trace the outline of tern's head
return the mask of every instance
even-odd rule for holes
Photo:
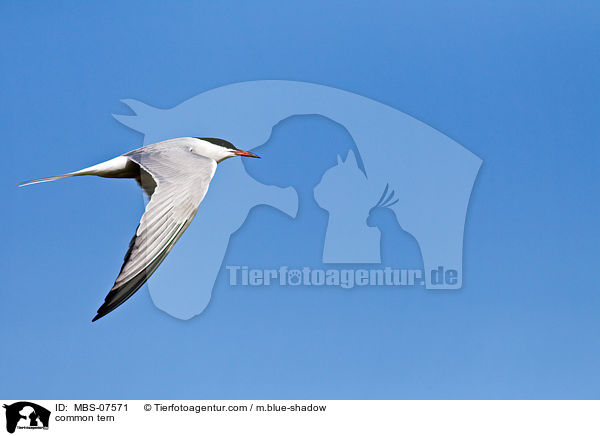
[[[195,144],[196,152],[197,153],[213,159],[219,162],[225,159],[236,156],[242,156],[258,158],[260,157],[248,151],[240,150],[228,141],[217,138],[194,138],[198,140],[197,144]]]

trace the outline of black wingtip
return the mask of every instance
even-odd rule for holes
[[[106,315],[109,312],[103,313],[98,312],[92,320],[92,322],[94,322]]]

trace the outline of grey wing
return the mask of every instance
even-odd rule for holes
[[[216,168],[216,161],[191,153],[188,148],[182,146],[165,149],[151,150],[140,149],[125,155],[142,168],[139,183],[146,192],[151,192],[151,197],[126,254],[120,273],[93,321],[105,316],[132,296],[147,280],[158,267],[190,224],[199,206],[205,195]]]

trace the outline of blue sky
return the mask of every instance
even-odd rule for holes
[[[598,174],[600,127],[598,33],[600,8],[596,2],[469,2],[416,2],[409,4],[319,2],[290,6],[280,2],[235,3],[81,2],[4,2],[0,6],[2,49],[0,122],[5,154],[0,162],[3,200],[1,265],[3,278],[0,326],[3,332],[2,396],[8,398],[401,398],[597,398],[600,387],[600,298],[598,282]],[[189,322],[175,319],[155,308],[145,288],[101,322],[89,323],[113,281],[144,204],[134,182],[86,178],[16,189],[18,181],[81,168],[141,146],[142,136],[118,123],[110,114],[128,112],[119,99],[134,98],[167,109],[203,91],[234,82],[262,79],[301,80],[348,90],[395,107],[445,133],[484,160],[471,199],[465,228],[463,286],[459,291],[287,288],[229,288],[227,271],[221,271],[208,310]],[[315,245],[324,230],[325,212],[307,200],[295,221],[268,207],[255,207],[244,226],[232,237],[225,263],[242,265],[249,257],[275,263],[295,256],[314,259],[320,248]]]

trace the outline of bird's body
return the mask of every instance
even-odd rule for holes
[[[140,288],[158,267],[190,224],[196,213],[206,193],[218,163],[230,157],[237,156],[259,157],[249,152],[240,150],[225,140],[214,138],[198,138],[187,137],[173,139],[149,145],[132,151],[107,161],[72,173],[26,182],[21,186],[76,176],[89,175],[111,178],[134,178],[150,199],[126,254],[120,273],[93,321],[107,314],[123,303]]]

